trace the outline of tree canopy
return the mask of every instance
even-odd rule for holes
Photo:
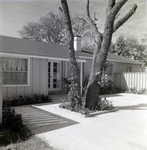
[[[134,37],[127,37],[127,36],[125,37],[124,35],[120,35],[116,40],[117,41],[113,44],[112,45],[110,49],[110,52],[119,55],[131,58],[135,60],[137,60],[146,64],[144,65],[147,65],[147,46],[145,44],[141,43]]]
[[[32,40],[45,42],[57,44],[64,45],[68,44],[67,43],[67,33],[65,28],[65,24],[63,18],[64,17],[60,14],[56,14],[52,12],[50,12],[46,15],[48,16],[41,17],[38,21],[39,22],[29,22],[25,25],[23,27],[19,32],[20,36],[24,39],[28,39]],[[74,36],[78,35],[79,36],[83,37],[83,39],[87,38],[92,41],[91,39],[92,37],[92,33],[90,29],[90,26],[85,19],[81,18],[77,16],[73,16],[75,17],[71,17],[71,20],[72,28]],[[82,45],[85,45],[84,39],[82,42]]]

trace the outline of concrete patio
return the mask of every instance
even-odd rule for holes
[[[146,143],[147,136],[147,95],[143,95],[129,94],[124,93],[124,94],[107,95],[107,99],[113,103],[115,107],[119,108],[119,111],[103,114],[94,117],[88,118],[84,118],[82,115],[59,108],[59,103],[52,103],[37,105],[32,106],[42,110],[47,111],[74,121],[79,123],[67,126],[50,131],[46,131],[40,132],[36,135],[46,140],[53,148],[60,150],[147,150],[147,141]],[[60,102],[61,98],[57,98],[54,102]]]

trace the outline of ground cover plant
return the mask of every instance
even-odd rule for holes
[[[141,89],[143,90],[138,91],[136,87],[132,88],[131,88],[127,91],[125,92],[127,93],[140,94],[144,94],[146,91],[146,89]]]
[[[4,106],[15,106],[26,105],[33,104],[42,103],[51,102],[52,100],[52,98],[48,95],[42,95],[44,94],[40,95],[35,94],[35,95],[31,97],[27,96],[20,96],[15,98],[11,100],[4,100],[3,103]]]
[[[39,138],[35,136],[34,136],[29,139],[28,140],[13,144],[8,145],[4,147],[5,146],[0,147],[1,150],[39,150],[37,149],[44,150],[54,150],[53,148],[49,146],[49,145],[46,141]]]
[[[63,103],[59,105],[59,107],[65,109],[73,111],[80,113],[84,115],[87,115],[91,113],[99,111],[103,111],[108,110],[108,111],[113,109],[115,108],[111,101],[109,101],[105,98],[100,98],[99,102],[95,109],[91,108],[92,109],[86,108],[85,107],[85,102],[83,97],[82,102],[82,106],[75,109],[73,109],[70,103],[70,98],[68,97],[63,99]]]
[[[8,107],[3,107],[3,120],[1,125],[0,123],[0,134],[1,132],[0,141],[0,146],[5,145],[7,145],[11,143],[14,143],[27,140],[29,138],[32,136],[32,133],[27,126],[23,124],[22,119],[22,118],[21,114],[18,114],[16,113],[14,108]]]

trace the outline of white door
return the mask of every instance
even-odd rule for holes
[[[61,90],[59,89],[61,89],[61,62],[53,61],[49,61],[48,64],[48,87],[49,91]]]

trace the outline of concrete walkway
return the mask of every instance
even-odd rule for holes
[[[52,113],[75,121],[80,123],[76,124],[55,130],[44,132],[36,135],[46,140],[50,145],[56,149],[63,150],[147,150],[147,95],[123,94],[119,94],[115,95],[107,95],[107,99],[111,101],[115,106],[119,108],[119,111],[110,113],[104,114],[90,118],[84,118],[79,114],[66,110],[59,108],[59,104],[53,104],[35,105],[35,107]]]

